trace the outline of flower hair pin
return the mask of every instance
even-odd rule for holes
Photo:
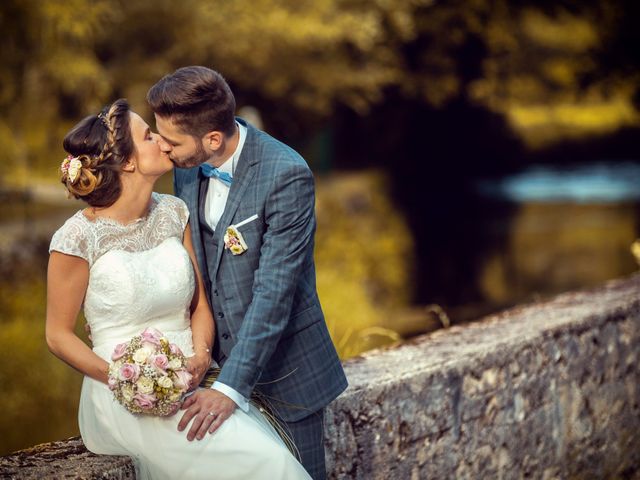
[[[60,168],[63,175],[66,175],[71,184],[75,183],[79,176],[79,173],[82,167],[82,163],[79,157],[75,157],[68,155],[62,162]]]

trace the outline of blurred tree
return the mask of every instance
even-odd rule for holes
[[[78,115],[96,106],[112,92],[103,67],[95,56],[95,43],[102,24],[109,15],[108,2],[104,0],[89,1],[83,0],[50,0],[42,2],[35,0],[8,0],[2,4],[0,11],[0,28],[3,32],[4,45],[0,53],[0,141],[4,147],[0,150],[0,170],[12,169],[14,175],[25,177],[35,164],[50,164],[52,146],[59,144],[68,123],[60,124],[60,120],[72,116],[77,120]]]
[[[624,41],[632,34],[619,31],[633,27],[624,12],[630,2],[597,0],[551,2],[495,0],[460,0],[444,3],[431,0],[320,0],[238,0],[234,2],[147,0],[6,0],[0,8],[0,21],[5,43],[0,54],[0,136],[3,146],[0,164],[23,173],[34,165],[50,165],[51,157],[58,158],[61,135],[76,119],[116,96],[127,96],[138,110],[143,109],[146,89],[161,76],[184,64],[208,64],[224,73],[241,97],[257,99],[275,116],[328,118],[339,104],[365,115],[369,107],[384,100],[389,88],[399,88],[403,96],[438,108],[461,96],[507,117],[513,127],[534,146],[565,136],[604,131],[640,122],[632,99],[638,95],[638,56]],[[623,45],[622,53],[609,60],[606,53]]]
[[[545,3],[501,1],[496,3],[494,11],[482,30],[487,53],[483,61],[482,75],[469,83],[468,94],[473,100],[507,117],[510,124],[530,146],[538,147],[567,138],[578,138],[595,134],[606,134],[627,126],[638,126],[640,119],[632,98],[637,94],[640,77],[639,64],[616,66],[602,62],[603,53],[612,51],[614,34],[620,27],[626,2],[589,1],[585,2],[556,2],[546,7]]]
[[[206,64],[222,71],[239,90],[255,91],[268,100],[276,103],[286,99],[291,108],[327,114],[335,102],[343,102],[361,111],[372,102],[380,100],[383,86],[400,81],[401,71],[391,48],[384,45],[382,5],[396,17],[406,16],[415,1],[401,0],[391,9],[385,1],[371,8],[338,0],[311,2],[286,1],[275,5],[268,1],[217,2],[190,0],[180,2],[140,0],[133,2],[113,0],[42,0],[7,0],[0,9],[0,25],[7,40],[0,57],[0,140],[5,145],[0,164],[13,169],[14,176],[24,177],[36,165],[48,165],[64,131],[81,116],[116,96],[128,96],[137,108],[143,108],[146,89],[161,76],[186,64]]]

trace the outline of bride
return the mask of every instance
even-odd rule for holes
[[[151,192],[159,176],[172,170],[173,164],[158,146],[158,138],[140,116],[130,110],[127,102],[121,98],[97,114],[83,119],[65,137],[63,145],[69,156],[62,165],[62,181],[71,195],[86,202],[89,206],[73,215],[54,235],[51,242],[47,284],[46,340],[52,352],[84,375],[79,408],[79,426],[84,443],[93,453],[132,456],[138,479],[306,479],[310,478],[260,411],[252,405],[247,414],[239,408],[212,434],[199,441],[189,441],[178,429],[178,416],[159,417],[133,415],[116,401],[107,384],[110,356],[117,344],[128,341],[148,327],[158,329],[188,357],[188,369],[193,376],[192,389],[199,384],[210,365],[214,325],[193,251],[186,205],[178,198]],[[81,306],[92,333],[92,350],[73,332]]]

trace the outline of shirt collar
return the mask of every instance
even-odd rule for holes
[[[237,164],[238,160],[240,156],[246,139],[247,133],[247,128],[241,124],[236,121],[236,124],[239,130],[239,140],[236,149],[229,159],[222,164],[218,169],[219,171],[228,173],[232,175],[234,174]]]

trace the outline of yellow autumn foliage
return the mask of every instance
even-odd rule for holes
[[[640,266],[640,239],[637,239],[631,246],[631,251],[633,255]]]
[[[60,140],[67,129],[81,117],[119,96],[128,97],[136,110],[147,114],[144,97],[148,88],[162,76],[180,66],[202,63],[222,71],[238,94],[241,105],[258,100],[282,116],[330,119],[340,105],[364,114],[385,98],[385,92],[396,91],[411,99],[440,109],[453,99],[466,98],[505,116],[516,133],[534,148],[566,138],[607,133],[624,126],[637,126],[640,122],[633,100],[639,80],[637,65],[604,70],[602,64],[607,44],[617,33],[625,13],[619,3],[600,0],[570,10],[561,6],[543,9],[534,2],[474,0],[443,2],[428,0],[403,0],[359,2],[352,0],[237,0],[229,3],[210,0],[138,0],[131,2],[111,0],[4,0],[0,12],[0,29],[4,33],[0,58],[0,178],[27,176],[38,170],[46,176],[53,176],[49,166],[61,155]]]
[[[0,443],[0,454],[5,454],[15,449],[47,441],[77,435],[76,415],[82,376],[48,352],[44,336],[45,298],[44,278],[34,280],[3,282],[0,286],[0,309],[3,315],[0,324],[0,381],[4,388],[0,403],[3,413],[0,417],[0,429],[3,433]],[[77,333],[83,332],[80,325]]]
[[[374,347],[397,341],[400,337],[393,331],[381,326],[393,326],[392,315],[408,305],[412,294],[411,286],[412,266],[415,258],[413,239],[401,212],[391,202],[386,177],[380,172],[374,170],[321,178],[318,182],[317,208],[318,224],[316,239],[316,257],[318,289],[330,332],[342,358],[352,356]]]

